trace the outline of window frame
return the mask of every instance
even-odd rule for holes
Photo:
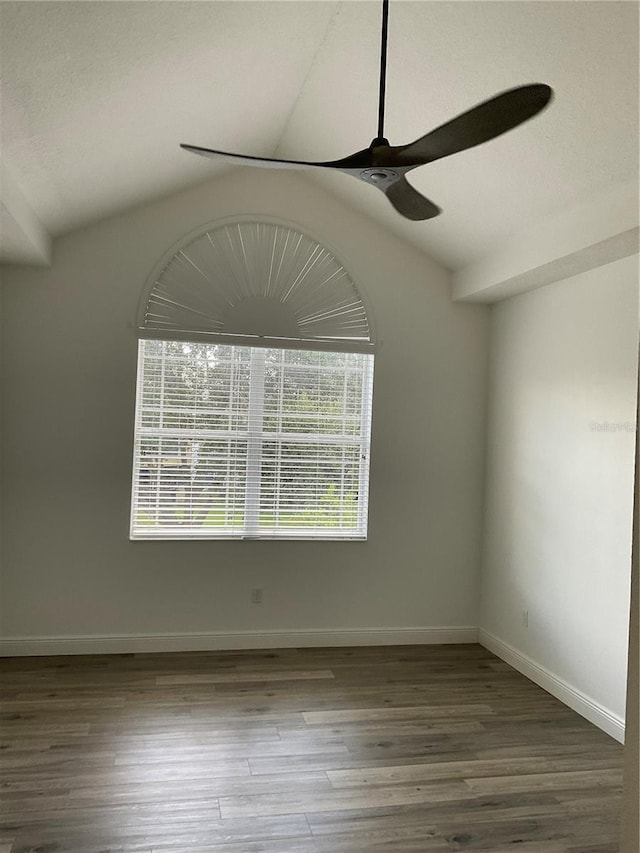
[[[368,533],[369,484],[373,390],[374,356],[373,352],[358,352],[360,347],[349,347],[341,340],[335,348],[330,346],[314,347],[315,351],[360,354],[363,360],[359,438],[352,443],[359,446],[360,462],[358,476],[357,525],[353,528],[343,528],[339,533],[330,527],[325,534],[319,526],[280,527],[276,524],[271,528],[260,527],[261,498],[260,491],[264,486],[261,476],[261,467],[265,458],[262,446],[265,441],[284,442],[284,433],[263,430],[265,382],[264,361],[269,350],[308,352],[312,349],[287,340],[287,346],[273,346],[273,340],[261,340],[261,344],[213,339],[203,341],[200,336],[165,336],[153,335],[139,340],[138,352],[130,524],[130,541],[244,541],[249,540],[270,541],[366,541]],[[247,449],[244,497],[244,522],[241,532],[227,528],[222,532],[215,532],[215,527],[200,527],[177,532],[162,533],[159,529],[143,532],[135,526],[135,513],[139,510],[140,466],[139,444],[143,434],[140,430],[142,399],[142,384],[144,380],[144,342],[149,339],[193,345],[222,345],[246,347],[251,350],[250,364],[249,391],[250,404],[247,413],[248,419],[246,432],[238,433],[241,441],[246,439]],[[324,441],[332,444],[332,438],[317,432],[309,444],[316,447]],[[258,354],[264,353],[261,369]],[[163,431],[159,428],[155,431],[159,434]],[[259,420],[261,429],[256,428]]]

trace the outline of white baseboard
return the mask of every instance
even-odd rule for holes
[[[515,648],[484,630],[479,628],[478,635],[479,643],[511,666],[618,741],[624,744],[625,724],[623,719],[549,670]]]
[[[311,647],[332,647],[347,646],[445,644],[478,643],[478,632],[476,627],[434,627],[430,628],[403,628],[267,631],[115,635],[5,637],[0,639],[0,656],[27,656],[93,654],[111,654],[183,651],[236,650]]]

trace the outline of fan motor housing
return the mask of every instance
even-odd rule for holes
[[[362,170],[359,175],[361,179],[376,186],[384,187],[394,183],[400,178],[400,174],[392,169],[379,167]]]

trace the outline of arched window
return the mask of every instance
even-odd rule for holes
[[[131,524],[132,539],[301,538],[366,539],[374,346],[369,317],[354,282],[331,252],[293,227],[273,221],[242,221],[220,224],[186,240],[153,275],[138,315],[139,349]]]

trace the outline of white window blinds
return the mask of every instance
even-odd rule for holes
[[[135,433],[131,535],[132,539],[284,538],[366,539],[373,358],[371,354],[249,347],[146,339],[139,342],[138,383]]]

